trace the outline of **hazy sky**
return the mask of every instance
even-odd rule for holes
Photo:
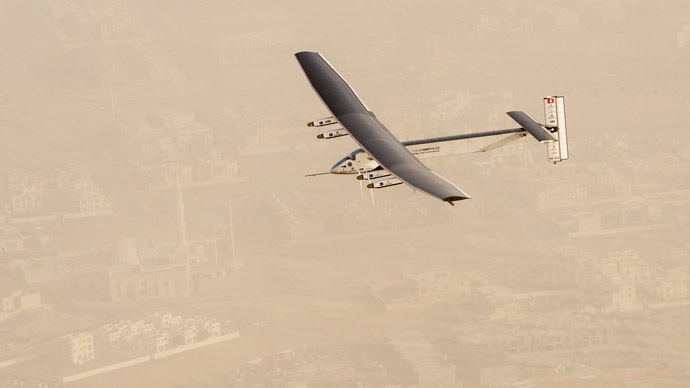
[[[668,309],[631,313],[605,311],[619,285],[602,267],[621,251],[647,264],[649,280],[634,283],[645,307],[655,303],[657,287],[676,270],[687,288],[688,166],[690,67],[690,2],[686,1],[359,1],[118,1],[0,0],[0,201],[5,217],[0,228],[20,230],[26,242],[43,229],[53,242],[1,256],[2,282],[41,291],[49,316],[21,315],[0,323],[0,335],[5,335],[0,362],[13,355],[9,342],[24,346],[31,335],[46,340],[157,310],[237,321],[242,346],[223,345],[204,353],[117,372],[74,384],[118,384],[122,386],[192,386],[221,380],[251,360],[303,344],[315,346],[319,355],[335,344],[353,348],[346,358],[367,353],[364,346],[382,347],[381,364],[409,353],[404,343],[426,342],[456,368],[456,381],[471,387],[480,385],[479,371],[494,365],[515,365],[517,376],[538,381],[552,380],[555,366],[540,352],[514,355],[497,351],[481,359],[463,347],[463,335],[492,320],[484,333],[488,338],[521,326],[543,334],[550,326],[541,319],[569,320],[580,305],[596,310],[588,319],[615,327],[609,346],[581,348],[594,355],[558,354],[553,363],[593,365],[568,371],[575,377],[659,364],[687,371],[682,349],[670,356],[657,348],[671,340],[655,330],[656,319],[667,323]],[[427,165],[473,196],[453,207],[402,186],[375,192],[376,208],[354,177],[327,176],[307,179],[303,174],[323,172],[358,146],[348,137],[318,142],[306,122],[329,115],[293,56],[303,50],[322,52],[374,113],[401,140],[515,127],[505,111],[523,110],[542,121],[544,95],[565,95],[571,159],[555,166],[547,162],[544,146],[529,138],[502,150],[428,161]],[[95,286],[108,268],[110,255],[122,238],[133,238],[140,253],[164,243],[174,247],[178,238],[176,190],[150,190],[153,172],[167,163],[185,165],[201,177],[199,166],[210,159],[237,167],[236,183],[185,184],[181,190],[189,240],[220,238],[219,259],[225,267],[230,263],[228,205],[232,202],[236,249],[245,268],[225,278],[201,277],[199,294],[190,297],[114,303],[97,299],[73,284],[27,284],[13,260],[59,256],[76,284]],[[55,171],[72,163],[81,165],[112,206],[112,215],[33,223],[17,222],[22,215],[12,211],[10,175],[42,177],[46,201],[39,215],[51,214],[77,194],[53,195]],[[437,270],[471,278],[472,298],[395,313],[385,312],[372,285],[395,281],[408,285]],[[498,306],[487,289],[516,294],[558,290],[544,305],[515,302],[524,314],[514,320],[495,317],[514,307]],[[186,117],[212,136],[209,145],[177,154],[175,118]],[[681,377],[638,384],[683,387]],[[6,368],[1,373],[40,378],[40,374]],[[211,243],[205,253],[213,259],[199,268],[207,270],[215,259]],[[58,368],[51,360],[38,362],[46,371]],[[626,339],[627,332],[637,333],[642,343]],[[625,354],[640,354],[641,360],[627,360]],[[386,383],[413,384],[403,379]]]

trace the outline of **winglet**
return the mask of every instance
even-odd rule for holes
[[[521,111],[511,111],[506,113],[540,142],[552,142],[557,140],[552,134],[536,121],[526,113]]]
[[[447,202],[452,206],[454,206],[454,201],[464,200],[466,199],[470,199],[470,197],[468,196],[452,196],[444,198],[443,197],[443,201]]]

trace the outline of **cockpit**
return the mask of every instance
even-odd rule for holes
[[[331,168],[330,172],[334,174],[349,174],[360,173],[363,171],[369,171],[378,167],[378,163],[368,156],[369,155],[362,150],[358,149],[349,154],[338,162]]]

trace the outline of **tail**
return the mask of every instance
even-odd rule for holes
[[[544,98],[544,104],[546,127],[557,140],[554,142],[547,144],[547,155],[549,161],[555,163],[569,159],[566,128],[566,120],[564,100],[564,96],[549,96]]]
[[[549,162],[557,163],[568,159],[568,151],[566,129],[566,124],[564,100],[564,96],[549,96],[544,98],[545,122],[544,126],[540,124],[525,112],[519,111],[511,111],[506,113],[523,127],[528,132],[539,141],[546,144],[547,148],[547,157]]]

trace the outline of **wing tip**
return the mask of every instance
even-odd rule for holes
[[[300,51],[293,54],[297,57],[306,55],[310,55],[317,54],[318,56],[318,52],[312,51]]]
[[[472,198],[465,194],[464,196],[451,196],[443,198],[443,201],[447,202],[451,205],[454,206],[454,201],[458,201],[463,200],[470,199]]]

